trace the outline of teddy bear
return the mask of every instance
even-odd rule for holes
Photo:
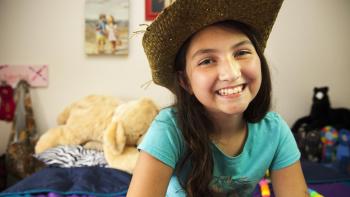
[[[296,133],[304,126],[307,131],[310,130],[321,129],[329,124],[337,129],[345,128],[346,129],[350,129],[350,110],[345,108],[331,108],[330,100],[328,94],[329,87],[325,86],[323,87],[315,87],[314,90],[313,101],[310,114],[299,119],[293,124],[292,129],[293,132]]]
[[[295,133],[296,133],[301,129],[308,130],[306,131],[311,130],[320,129],[328,124],[328,115],[330,107],[330,102],[327,94],[328,90],[328,87],[315,87],[314,90],[313,99],[312,97],[313,104],[312,102],[311,110],[309,115],[298,119],[293,125],[291,130]]]
[[[147,130],[154,118],[159,113],[159,108],[151,99],[143,97],[129,102],[122,102],[113,97],[96,95],[91,95],[70,105],[59,115],[58,120],[59,126],[55,128],[50,129],[40,137],[35,147],[36,154],[40,153],[48,149],[61,145],[82,145],[86,148],[90,149],[103,150],[106,159],[109,166],[132,173],[134,167],[139,153],[136,147]]]

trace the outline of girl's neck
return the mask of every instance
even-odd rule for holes
[[[232,115],[226,116],[220,118],[216,118],[214,121],[217,128],[211,137],[212,142],[224,153],[229,156],[235,156],[239,155],[242,151],[246,140],[248,135],[247,128],[247,124],[242,115]]]
[[[213,134],[214,138],[223,139],[232,137],[245,131],[246,126],[246,122],[243,117],[243,114],[233,115],[221,114],[223,115],[217,115],[213,117],[215,125],[215,130]]]

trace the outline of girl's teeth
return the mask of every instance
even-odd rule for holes
[[[219,90],[219,94],[224,96],[232,94],[236,94],[242,92],[243,86],[238,86],[234,88],[230,88],[224,89]]]

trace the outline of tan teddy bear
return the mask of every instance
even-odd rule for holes
[[[36,145],[35,150],[36,154],[40,153],[48,149],[61,145],[84,145],[85,148],[89,148],[103,150],[106,159],[109,166],[132,173],[134,167],[138,156],[138,152],[136,146],[149,127],[152,121],[159,111],[158,107],[151,99],[145,98],[141,98],[137,100],[122,103],[113,97],[92,95],[74,103],[66,108],[59,116],[58,121],[61,125],[55,128],[50,129],[42,135]]]

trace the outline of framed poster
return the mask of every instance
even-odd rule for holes
[[[85,53],[88,55],[128,55],[128,50],[129,14],[129,0],[86,0],[85,7]]]
[[[168,6],[176,0],[145,0],[145,19],[148,21],[154,20],[157,16],[164,8]]]

